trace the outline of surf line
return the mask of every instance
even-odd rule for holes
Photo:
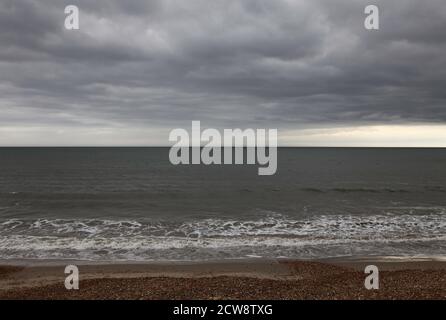
[[[169,141],[174,143],[169,152],[169,159],[171,163],[175,165],[184,164],[202,164],[209,165],[234,164],[238,165],[243,164],[252,165],[259,164],[258,175],[274,175],[277,170],[277,129],[224,129],[222,134],[218,129],[208,128],[202,131],[200,121],[192,121],[191,130],[191,134],[186,130],[182,128],[177,128],[172,130],[169,135]],[[192,159],[190,159],[190,151],[192,151]]]

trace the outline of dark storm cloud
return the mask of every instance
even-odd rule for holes
[[[2,111],[0,126],[80,127],[97,126],[117,127],[136,126],[170,128],[194,119],[201,120],[210,126],[275,127],[286,129],[349,125],[433,122],[446,123],[446,32],[446,7],[443,0],[416,1],[410,0],[376,1],[381,11],[381,30],[369,32],[363,28],[364,8],[370,1],[336,0],[297,1],[243,0],[134,1],[104,0],[97,1],[3,0],[0,9],[0,100]],[[64,30],[64,7],[69,4],[80,6],[80,31]]]

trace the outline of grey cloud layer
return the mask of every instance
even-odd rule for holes
[[[376,1],[381,10],[381,30],[372,33],[363,28],[364,8],[370,1],[337,0],[333,1],[252,0],[122,1],[118,0],[96,1],[3,0],[0,6],[0,126],[28,125],[77,127],[100,126],[150,126],[167,128],[196,119],[213,126],[236,127],[264,126],[288,129],[302,127],[419,122],[446,123],[446,7],[443,0],[416,1],[412,0]],[[81,11],[81,31],[68,31],[63,28],[63,8],[69,4],[77,4]]]

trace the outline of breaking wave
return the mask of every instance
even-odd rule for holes
[[[442,212],[422,215],[404,214],[384,214],[367,216],[355,215],[323,215],[297,219],[279,214],[269,214],[257,219],[236,220],[231,218],[221,219],[193,219],[185,221],[138,220],[66,219],[14,219],[0,220],[0,259],[79,259],[105,261],[125,260],[129,261],[170,260],[201,260],[255,257],[275,258],[280,257],[311,259],[337,256],[377,254],[384,255],[416,255],[421,252],[426,255],[446,255],[446,215]]]

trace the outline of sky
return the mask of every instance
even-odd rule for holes
[[[285,146],[321,146],[446,147],[446,6],[443,0],[197,0],[97,0],[1,0],[0,8],[0,146],[140,146],[169,145],[169,132],[175,128],[190,129],[192,120],[200,120],[203,128],[274,128],[279,130],[279,144]],[[374,3],[380,10],[380,30],[364,29],[364,7]],[[66,30],[64,7],[75,4],[80,9],[80,30]]]

